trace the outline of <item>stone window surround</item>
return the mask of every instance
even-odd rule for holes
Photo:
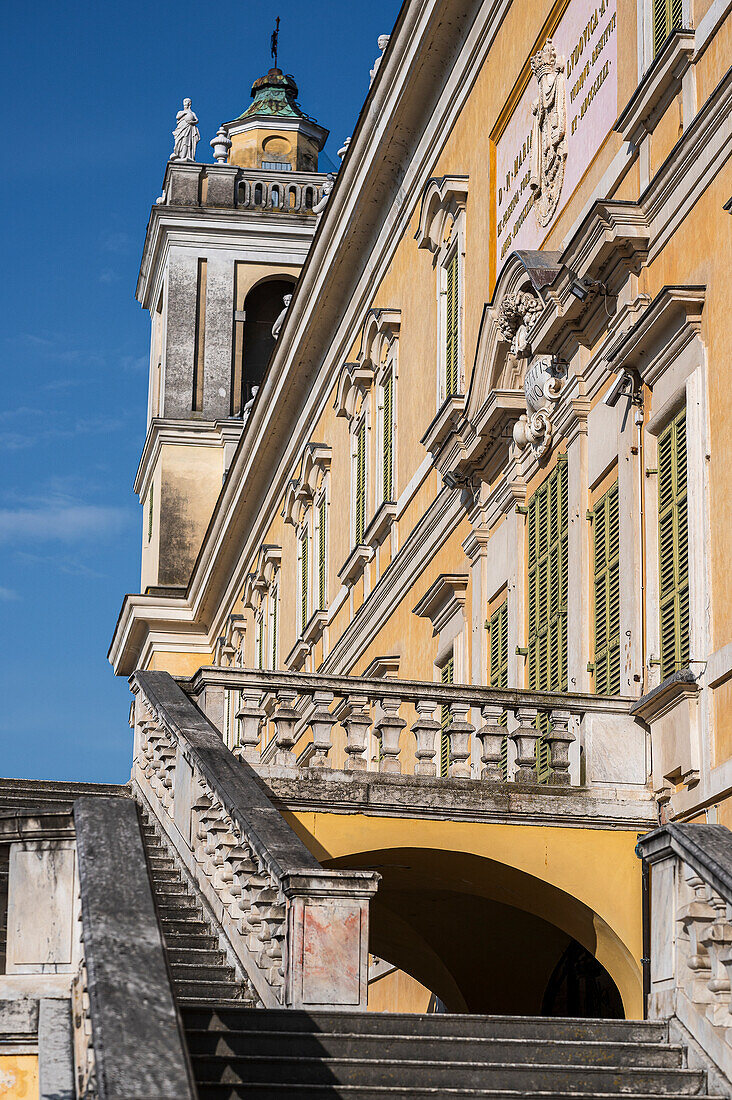
[[[255,568],[246,578],[242,600],[243,605],[252,611],[255,623],[254,638],[254,649],[251,667],[257,667],[257,658],[258,630],[262,631],[263,668],[267,669],[273,666],[271,646],[272,595],[274,591],[278,604],[280,603],[279,581],[281,568],[282,550],[280,546],[266,544],[261,547],[257,557]],[[278,626],[278,649],[280,631]]]

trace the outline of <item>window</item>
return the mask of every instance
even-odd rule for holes
[[[256,666],[259,670],[264,668],[264,610],[261,606],[255,617],[255,652]]]
[[[272,582],[269,594],[270,664],[271,669],[277,669],[279,663],[278,656],[278,622],[279,600],[279,579]]]
[[[683,0],[652,0],[653,46],[654,57],[660,52],[668,36],[673,30],[682,26],[683,16]]]
[[[490,648],[489,665],[489,681],[491,687],[504,688],[508,687],[508,602],[505,598],[500,606],[495,609],[489,620],[489,644]],[[502,740],[501,751],[501,775],[505,782],[508,776],[508,735]],[[504,710],[499,720],[501,725],[507,726],[507,714]]]
[[[605,695],[615,695],[620,693],[621,666],[620,655],[620,596],[619,573],[619,507],[618,484],[617,480],[596,503],[592,512],[594,561],[593,582],[594,630],[594,671],[595,693]]]
[[[554,470],[529,501],[528,524],[529,543],[528,566],[529,638],[528,643],[529,689],[558,692],[567,689],[567,623],[568,549],[568,506],[567,499],[568,477],[566,456],[561,456]],[[548,782],[550,778],[549,747],[542,735],[536,743],[538,782]],[[548,732],[548,715],[542,715],[537,721],[542,734]]]
[[[381,431],[382,453],[382,478],[381,493],[382,501],[389,502],[393,501],[394,481],[394,457],[393,440],[394,434],[393,397],[394,377],[391,368],[383,379],[382,388],[382,420]]]
[[[447,263],[445,270],[445,355],[444,394],[445,399],[458,393],[460,389],[460,365],[459,360],[460,338],[460,302],[461,294],[458,250],[456,247]]]
[[[443,704],[441,711],[441,720],[440,741],[438,765],[438,776],[447,777],[449,772],[450,758],[450,746],[449,729],[452,720],[449,705]],[[440,669],[441,684],[452,684],[454,680],[454,658],[452,654]]]
[[[354,544],[359,545],[363,543],[366,519],[367,487],[367,432],[366,417],[364,412],[355,430],[354,479]]]
[[[327,601],[327,563],[326,559],[327,549],[327,501],[325,492],[323,492],[318,501],[316,507],[317,541],[317,580],[318,610],[325,610]]]
[[[664,679],[675,671],[687,666],[689,661],[689,602],[686,412],[683,408],[658,438],[659,599],[660,619],[661,678]]]
[[[289,162],[277,161],[262,161],[262,169],[277,171],[292,171],[292,166]]]
[[[300,532],[299,539],[299,601],[300,633],[303,632],[308,621],[309,599],[309,542],[307,523]]]

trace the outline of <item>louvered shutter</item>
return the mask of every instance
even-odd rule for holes
[[[257,667],[262,670],[264,666],[264,632],[263,611],[260,610],[256,618],[255,633],[256,651]]]
[[[456,250],[448,264],[446,272],[446,336],[445,359],[445,398],[451,396],[459,392],[459,325],[460,303],[459,270],[459,258]]]
[[[659,558],[659,598],[660,620],[661,679],[686,666],[689,660],[689,593],[686,415],[683,409],[665,429],[658,441]]]
[[[366,496],[366,424],[364,416],[357,429],[356,464],[355,509],[355,544],[359,546],[363,541],[365,526]]]
[[[327,524],[327,506],[325,494],[320,499],[318,509],[318,610],[324,610],[326,606],[326,583],[327,579],[326,570]]]
[[[393,495],[393,375],[390,371],[386,377],[383,386],[383,416],[382,439],[383,448],[382,463],[382,497],[385,502],[391,502]]]
[[[611,488],[598,500],[593,510],[594,586],[594,656],[595,690],[597,694],[614,695],[620,693],[620,600],[619,577],[619,506],[618,485],[616,481]]]
[[[675,29],[683,26],[683,0],[653,0],[652,12],[653,26],[653,46],[654,56],[660,52],[669,34]]]
[[[533,495],[529,503],[529,551],[528,555],[529,627],[529,687],[534,690],[557,691],[567,690],[567,626],[568,548],[568,474],[566,456],[561,456],[555,469]],[[548,782],[551,777],[549,746],[542,736],[536,745],[537,777],[539,782]],[[536,726],[544,735],[549,729],[549,715],[539,715]]]
[[[271,649],[270,653],[271,661],[271,668],[276,670],[278,662],[278,606],[279,602],[278,597],[278,583],[272,586],[270,597],[271,603],[270,625],[271,631]]]
[[[444,704],[441,709],[441,723],[439,765],[439,774],[442,778],[449,774],[450,754],[450,743],[448,731],[451,723],[450,707]],[[451,685],[454,681],[454,658],[451,656],[441,669],[441,683]]]
[[[308,536],[307,529],[302,531],[300,538],[300,603],[301,633],[304,629],[308,620]]]
[[[502,604],[494,611],[489,621],[490,637],[490,686],[505,689],[508,685],[508,603],[505,599]],[[506,781],[508,773],[508,735],[503,740],[501,746],[501,759],[500,764],[502,778]],[[507,712],[503,711],[499,719],[500,725],[507,726]]]

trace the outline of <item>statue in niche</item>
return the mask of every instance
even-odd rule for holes
[[[531,66],[539,85],[539,95],[532,105],[533,118],[530,183],[533,192],[534,206],[540,226],[547,226],[554,216],[560,198],[564,176],[567,151],[566,116],[566,99],[564,61],[558,58],[553,42],[549,38],[543,48],[531,58]]]
[[[512,295],[505,295],[501,301],[498,313],[497,324],[503,339],[510,343],[511,354],[518,359],[527,358],[531,353],[530,332],[542,308],[542,304],[538,297],[529,291],[521,290]]]
[[[384,34],[378,37],[377,41],[378,47],[382,53],[375,59],[374,65],[370,72],[370,81],[369,88],[373,84],[382,61],[384,53],[390,41],[390,35]]]
[[[275,340],[277,340],[284,322],[289,305],[292,299],[292,294],[288,292],[283,298],[284,307],[274,322],[272,329],[272,335]]]
[[[194,161],[196,149],[200,136],[197,126],[198,119],[191,107],[191,100],[187,97],[183,102],[183,109],[176,114],[177,124],[173,132],[174,140],[174,148],[169,161]]]

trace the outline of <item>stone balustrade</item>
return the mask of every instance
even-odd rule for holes
[[[732,1080],[732,901],[732,832],[720,825],[679,825],[671,824],[649,833],[639,841],[636,851],[650,868],[650,984],[648,1010],[650,1019],[678,1019],[728,1079]]]
[[[561,786],[610,783],[644,786],[647,780],[647,732],[629,715],[630,700],[569,693],[550,693],[402,680],[270,672],[257,670],[206,667],[182,685],[220,731],[235,754],[259,769],[266,767],[311,771],[360,771],[476,779],[521,784],[546,783]]]
[[[326,177],[322,174],[257,170],[241,170],[238,177],[236,199],[236,205],[240,208],[272,212],[312,214],[313,208],[323,196],[323,183]]]
[[[368,902],[376,888],[379,876],[371,872],[324,870],[276,810],[245,763],[238,762],[224,746],[220,736],[167,673],[138,673],[133,676],[135,742],[133,781],[199,885],[264,1006],[365,1008],[367,987]],[[279,720],[283,732],[292,727],[297,713],[283,703]]]

